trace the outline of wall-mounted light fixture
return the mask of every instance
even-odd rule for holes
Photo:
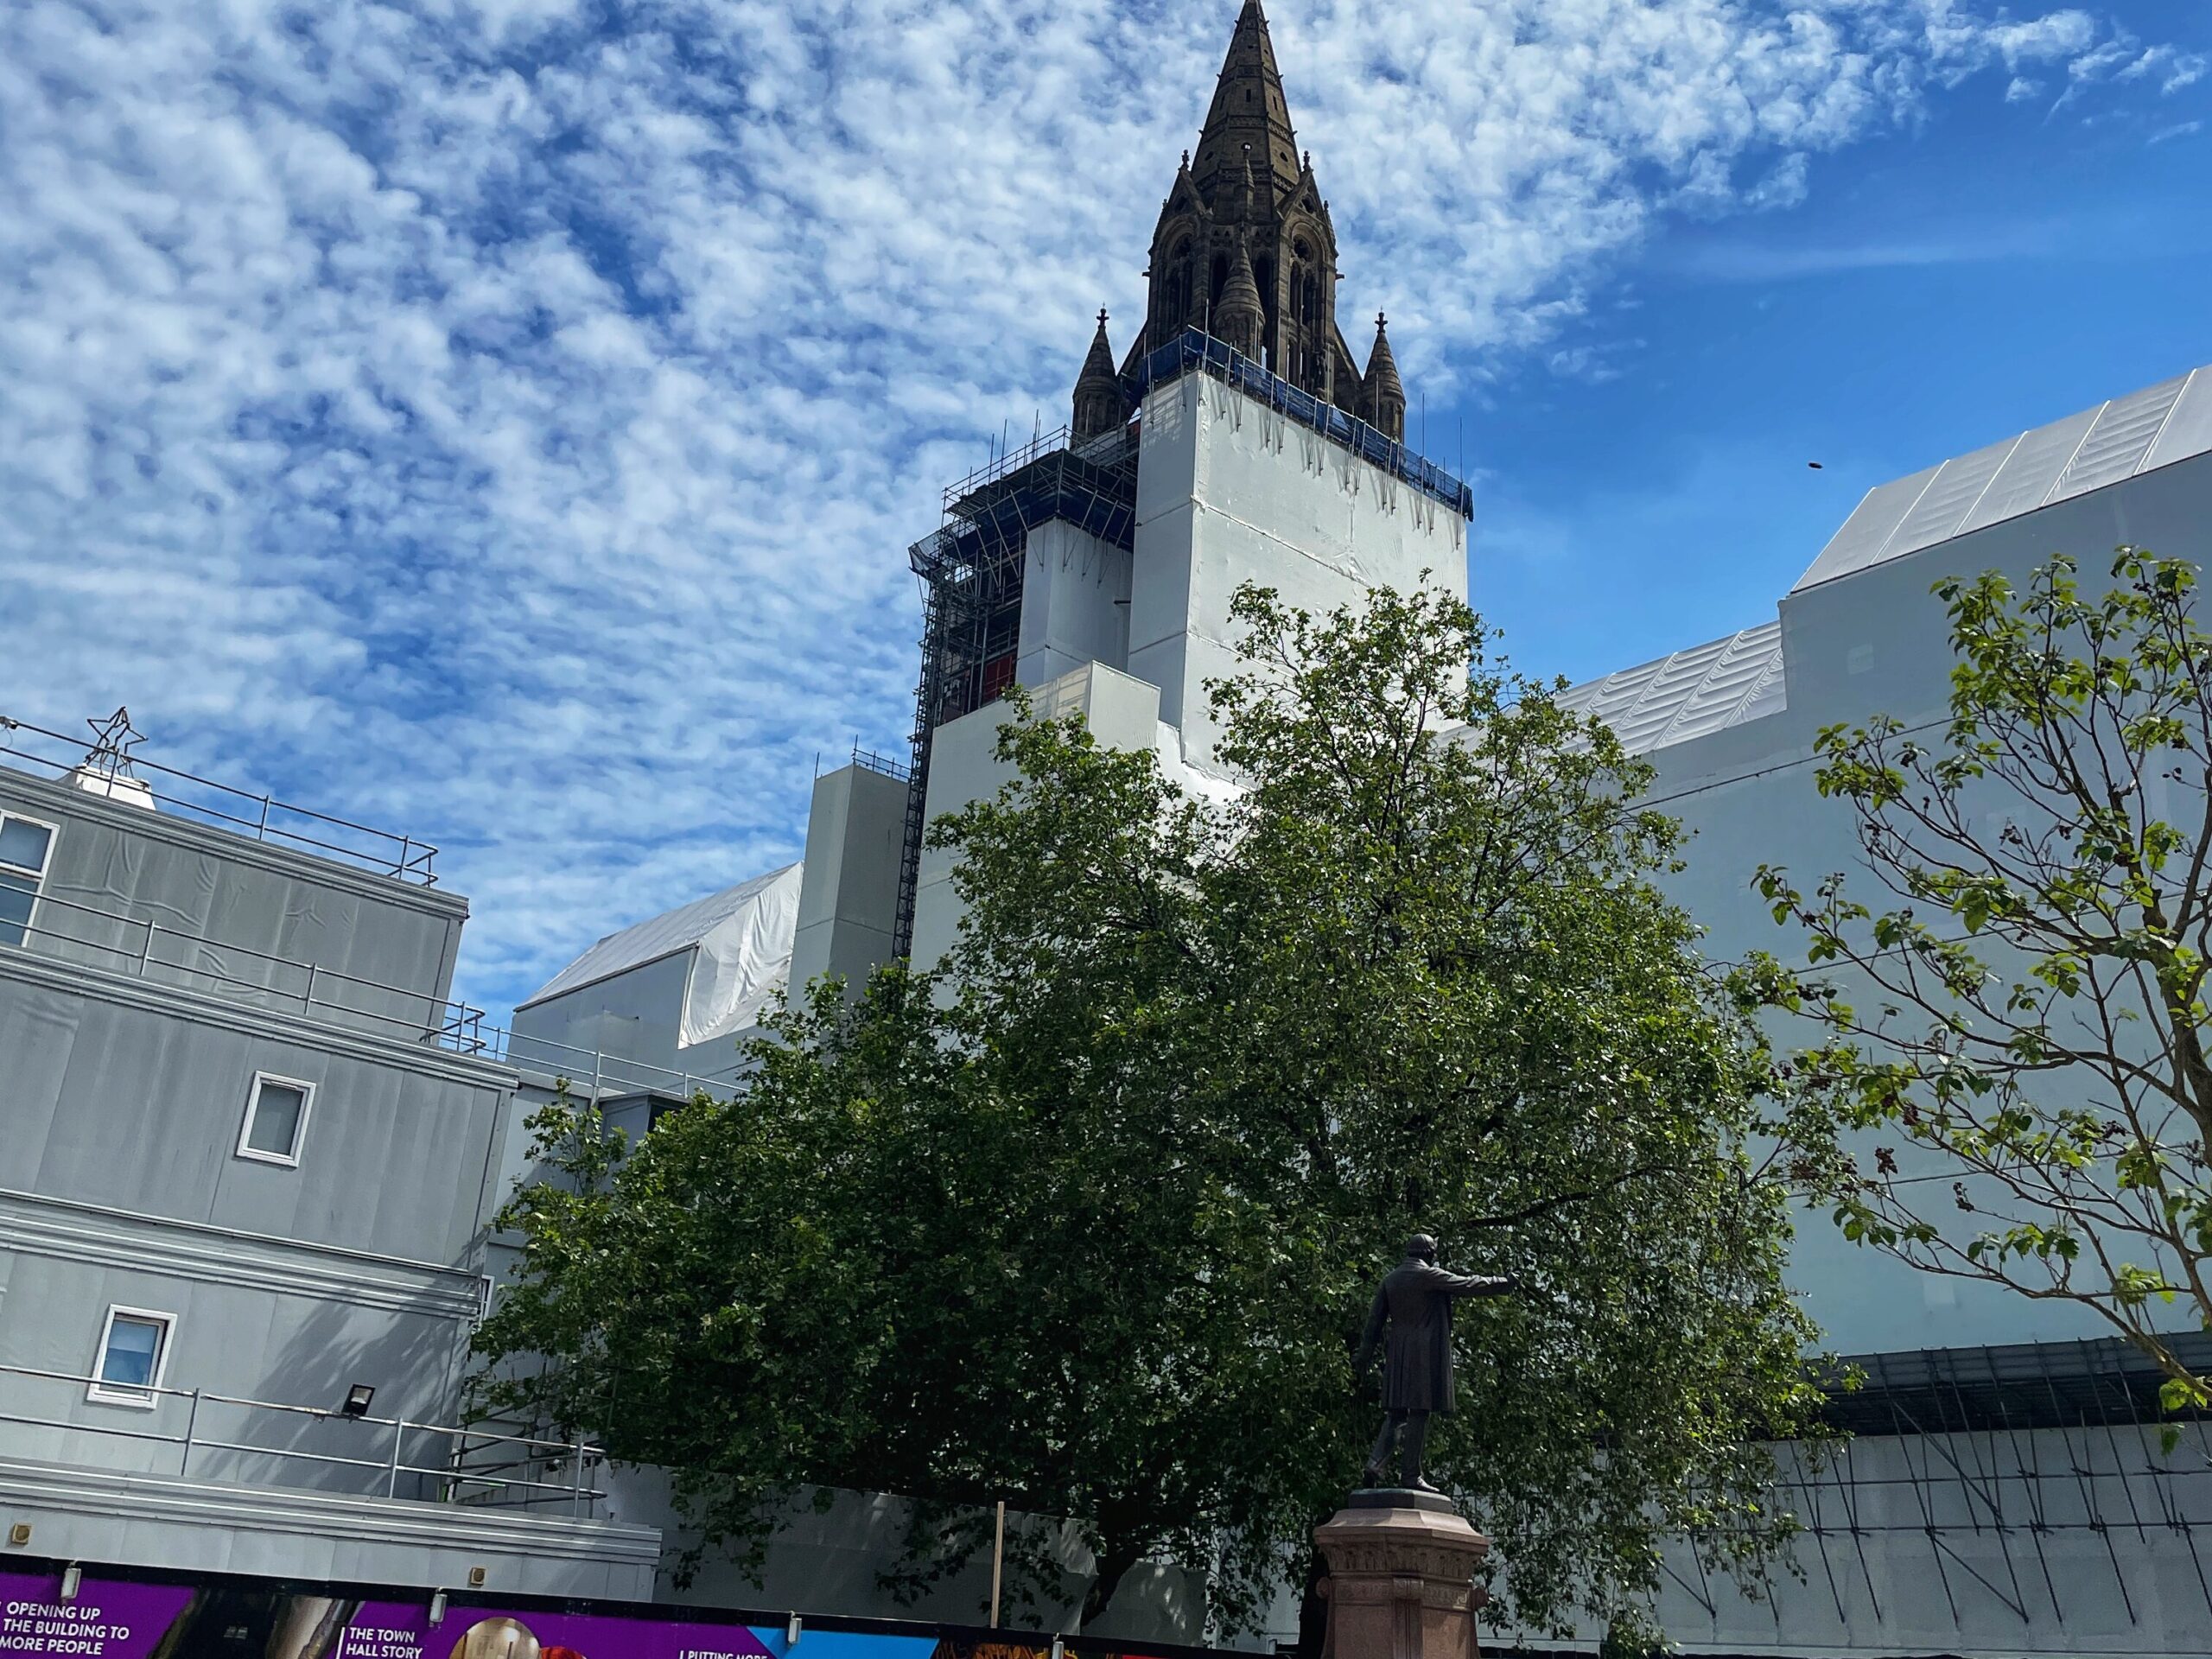
[[[471,1587],[481,1587],[486,1584],[487,1575],[486,1569],[480,1565],[470,1567],[468,1573],[468,1583]]]
[[[33,1535],[33,1526],[27,1522],[16,1522],[10,1528],[9,1542],[13,1547],[26,1547],[31,1541]]]
[[[340,1409],[340,1414],[348,1419],[357,1420],[365,1417],[369,1411],[375,1390],[374,1386],[355,1383],[349,1388]]]
[[[442,1588],[434,1590],[429,1605],[428,1623],[434,1627],[442,1624],[446,1615],[448,1602],[446,1592]]]
[[[789,1616],[785,1634],[787,1649],[797,1644],[801,1639],[803,1633],[803,1624],[800,1614],[794,1611]]]
[[[1064,1638],[1060,1634],[1055,1634],[1052,1646],[1052,1659],[1065,1659],[1065,1649]]]
[[[77,1599],[81,1586],[82,1576],[81,1567],[73,1562],[65,1566],[61,1576],[58,1597],[59,1601],[65,1604],[73,1603]]]

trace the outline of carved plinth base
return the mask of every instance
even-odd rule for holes
[[[1490,1549],[1490,1541],[1446,1502],[1429,1494],[1387,1491],[1362,1491],[1314,1535],[1327,1570],[1328,1622],[1326,1659],[1478,1659],[1475,1616],[1488,1597],[1472,1580]]]

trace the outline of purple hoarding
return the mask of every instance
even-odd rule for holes
[[[760,1659],[770,1652],[742,1624],[686,1622],[479,1606],[455,1606],[435,1626],[423,1602],[365,1601],[247,1586],[148,1584],[84,1576],[73,1601],[61,1601],[58,1576],[0,1575],[0,1659]]]
[[[148,1659],[194,1598],[194,1592],[184,1586],[84,1580],[74,1601],[60,1601],[58,1577],[0,1573],[0,1656],[37,1656],[48,1659]]]

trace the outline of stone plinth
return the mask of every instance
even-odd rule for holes
[[[1316,1541],[1326,1567],[1329,1607],[1326,1659],[1478,1659],[1475,1617],[1488,1594],[1472,1582],[1491,1544],[1444,1498],[1430,1493],[1387,1490],[1354,1493],[1348,1506],[1316,1531]]]

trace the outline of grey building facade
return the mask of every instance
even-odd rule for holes
[[[467,902],[435,886],[427,848],[246,798],[18,725],[0,738],[0,1519],[29,1527],[36,1553],[97,1561],[423,1583],[484,1581],[513,1589],[633,1593],[650,1586],[658,1535],[606,1521],[575,1449],[518,1447],[459,1430],[467,1340],[488,1295],[486,1227],[516,1099],[516,1074],[488,1058],[475,1015],[448,1000]]]

